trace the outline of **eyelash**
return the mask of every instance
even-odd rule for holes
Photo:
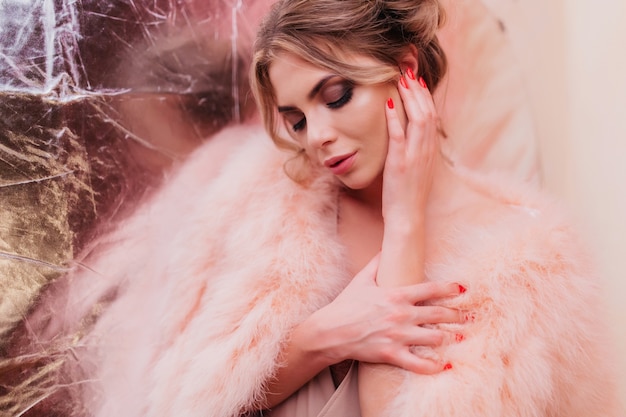
[[[327,104],[328,107],[332,109],[336,109],[341,107],[348,103],[351,99],[353,94],[353,87],[349,86],[351,87],[347,87],[345,92],[342,96],[342,97],[335,101]]]
[[[295,132],[297,132],[304,128],[305,122],[305,118],[303,117],[300,121],[292,126],[292,130]]]
[[[327,107],[331,109],[337,109],[342,107],[348,103],[352,99],[353,91],[353,87],[349,86],[341,97],[337,100],[331,103],[327,103]],[[297,132],[303,129],[306,121],[304,116],[300,121],[292,126],[292,131]]]

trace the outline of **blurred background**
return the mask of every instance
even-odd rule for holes
[[[565,201],[578,220],[583,232],[595,253],[604,280],[603,284],[609,305],[614,334],[617,340],[620,363],[614,364],[620,371],[623,403],[626,402],[626,250],[626,3],[622,0],[599,0],[594,2],[583,0],[535,0],[517,1],[485,0],[486,4],[506,23],[511,44],[523,72],[537,131],[544,187]]]

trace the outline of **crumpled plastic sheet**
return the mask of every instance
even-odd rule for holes
[[[76,254],[82,252],[95,233],[131,211],[135,203],[155,189],[166,170],[227,124],[245,119],[253,107],[247,91],[247,70],[253,27],[267,1],[224,0],[205,2],[166,0],[135,1],[129,0],[1,0],[0,10],[0,350],[5,345],[10,331],[28,309],[42,287],[70,267]]]
[[[3,379],[13,382],[49,374],[45,369],[32,375],[23,372],[21,362],[12,362],[11,341],[15,328],[36,302],[44,287],[86,257],[95,238],[110,229],[156,189],[172,167],[182,162],[184,157],[225,126],[247,120],[254,112],[247,76],[254,31],[271,0],[0,0],[0,413],[16,408]],[[442,41],[456,53],[450,57],[451,66],[442,120],[467,166],[509,167],[520,161],[519,177],[533,179],[536,173],[536,147],[528,109],[524,107],[524,92],[502,35],[503,27],[489,15],[478,0],[447,0],[447,4],[458,11]],[[462,25],[475,27],[470,34],[453,35]],[[46,366],[59,366],[53,359]],[[499,138],[509,137],[504,145]]]

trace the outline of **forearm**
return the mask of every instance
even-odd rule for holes
[[[425,280],[424,273],[425,247],[424,243],[425,237],[425,229],[423,221],[418,219],[414,222],[401,225],[385,225],[385,231],[383,239],[380,262],[377,277],[377,282],[379,286],[402,286],[420,283]]]
[[[379,286],[402,286],[420,283],[425,280],[424,271],[425,250],[424,245],[424,223],[420,221],[415,223],[398,226],[386,226],[383,240],[380,265],[378,271],[377,282]],[[359,368],[359,386],[361,413],[363,417],[379,417],[393,398],[404,377],[402,374],[404,371],[394,366],[383,364],[360,363]]]

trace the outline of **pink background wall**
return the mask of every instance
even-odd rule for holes
[[[596,256],[601,271],[620,360],[616,365],[620,371],[623,403],[626,403],[626,282],[626,3],[622,0],[604,0],[593,2],[581,0],[531,0],[520,2],[497,0],[484,0],[487,5],[505,22],[512,45],[523,72],[535,118],[540,147],[544,185],[549,191],[565,200],[572,212],[580,222],[581,228]]]

